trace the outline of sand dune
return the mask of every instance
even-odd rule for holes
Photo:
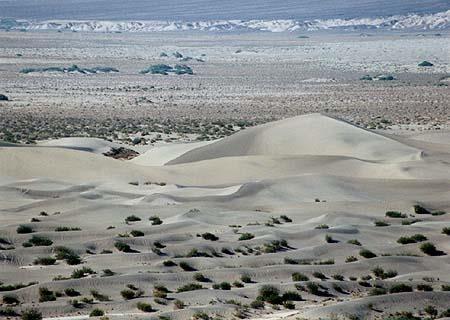
[[[6,284],[40,282],[11,292],[16,295],[21,304],[17,309],[32,306],[39,300],[39,287],[62,293],[55,301],[42,302],[37,305],[47,318],[85,319],[94,307],[102,308],[111,319],[147,319],[151,315],[137,310],[137,302],[149,302],[154,309],[153,316],[165,315],[173,319],[190,319],[199,312],[228,319],[243,311],[249,319],[317,319],[339,314],[371,319],[394,312],[412,310],[417,314],[431,303],[441,312],[448,308],[448,293],[441,289],[450,283],[450,243],[441,228],[450,225],[450,215],[441,212],[450,211],[450,152],[433,141],[383,136],[322,115],[315,114],[288,119],[251,128],[217,142],[174,146],[155,149],[131,161],[115,160],[99,154],[110,144],[102,141],[77,139],[50,142],[46,145],[16,147],[4,144],[0,148],[0,282]],[[269,302],[264,309],[244,308],[235,303],[249,304],[256,299],[262,285],[273,285],[282,292],[295,291],[303,300],[294,301],[295,310],[278,310]],[[50,265],[34,265],[34,259],[55,255],[55,246],[66,246],[80,256],[83,264],[71,265],[62,260]],[[72,298],[61,292],[74,287],[84,297],[92,297],[92,288],[109,297],[108,301],[95,300],[94,304],[85,303],[81,309],[73,306]],[[398,243],[399,236],[409,237],[419,233],[442,251],[442,255],[427,255],[420,248],[420,242]],[[294,272],[302,272],[313,282],[321,285],[322,295],[308,290],[306,281],[291,278]],[[130,285],[143,289],[143,296],[128,300],[119,293]],[[48,238],[53,243],[48,246],[22,246],[34,235]],[[180,267],[180,262],[186,262],[211,281],[203,282],[194,279],[195,273]],[[77,278],[70,277],[73,271],[84,266],[97,273]],[[157,298],[153,290],[156,284],[165,285],[169,291],[166,298]],[[411,286],[412,292],[388,293],[399,282]],[[193,282],[202,285],[203,289],[177,293],[180,287]],[[385,278],[373,272],[375,265],[396,272]],[[18,225],[30,225],[34,232],[30,234],[17,232]],[[131,252],[118,251],[116,242],[128,243]],[[364,258],[360,252],[363,247],[377,255],[372,258]],[[436,214],[416,214],[415,204]],[[185,309],[177,310],[174,305],[175,298],[187,304]],[[386,217],[386,211],[401,211],[401,218]],[[387,291],[378,296],[370,295],[376,285]],[[212,286],[224,282],[232,284],[229,291]],[[435,291],[426,292],[419,288],[426,283]],[[136,215],[141,220],[125,222],[130,215]],[[218,237],[213,240],[201,235],[207,232]],[[248,275],[252,282],[241,282],[242,275]],[[104,269],[111,269],[115,274],[102,275]],[[376,221],[385,221],[385,226],[375,226]],[[154,223],[154,216],[159,217],[161,223]],[[326,276],[321,281],[317,272]]]
[[[327,155],[353,157],[364,160],[391,161],[399,161],[414,160],[420,158],[420,151],[401,144],[393,140],[360,128],[351,125],[345,122],[318,114],[312,114],[287,119],[248,129],[210,145],[190,151],[174,160],[168,164],[175,164],[199,161],[223,157],[253,155]]]

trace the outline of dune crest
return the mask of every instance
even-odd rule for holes
[[[192,150],[167,163],[176,164],[226,157],[256,155],[312,155],[341,156],[357,158],[363,160],[396,162],[420,159],[421,151],[403,144],[394,140],[336,119],[320,114],[309,114],[269,123],[245,130],[223,139],[213,144]]]

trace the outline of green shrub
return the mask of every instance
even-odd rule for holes
[[[390,224],[385,221],[380,220],[376,220],[374,223],[376,227],[381,227],[390,226]]]
[[[327,278],[323,273],[319,272],[316,271],[315,273],[314,271],[312,275],[317,278],[323,280],[327,279]]]
[[[52,257],[39,257],[41,258],[36,258],[33,262],[33,264],[38,265],[54,265],[56,261],[56,259]]]
[[[196,269],[191,266],[188,262],[184,261],[183,261],[179,263],[179,265],[184,271],[193,272],[191,271],[196,271]]]
[[[387,216],[385,217],[396,218],[404,218],[408,217],[406,215],[401,213],[402,212],[394,211],[387,211],[385,215]]]
[[[122,297],[126,300],[130,300],[136,298],[136,294],[134,290],[125,289],[120,292],[120,293]]]
[[[242,282],[247,283],[252,283],[252,279],[251,279],[250,275],[246,274],[241,275],[241,278],[240,278]]]
[[[166,267],[170,267],[178,265],[177,264],[171,260],[165,260],[164,262],[163,260],[163,265]]]
[[[83,266],[85,267],[81,267],[83,268],[73,270],[72,275],[71,273],[71,278],[75,279],[79,279],[88,276],[86,275],[91,275],[96,273],[91,268]]]
[[[335,274],[331,276],[333,277],[332,278],[339,281],[344,281],[344,276],[339,274]]]
[[[437,249],[434,244],[433,244],[429,242],[425,242],[427,243],[423,243],[420,247],[420,250],[426,254],[429,255],[434,256],[438,255],[442,255],[443,254],[439,251]]]
[[[82,294],[76,290],[72,288],[66,288],[64,291],[65,294],[70,297],[80,296]]]
[[[442,291],[450,291],[450,285],[444,284],[441,286]]]
[[[264,309],[265,304],[264,301],[259,300],[255,300],[250,303],[250,307],[254,309]]]
[[[34,231],[32,227],[30,226],[25,225],[21,225],[17,227],[17,230],[16,230],[18,234],[24,234],[33,233]]]
[[[207,232],[201,235],[203,239],[213,241],[215,241],[220,240],[218,239],[220,238],[215,235],[211,233]]]
[[[184,285],[178,288],[177,291],[178,293],[182,292],[198,290],[203,289],[204,288],[200,285],[195,283],[190,283],[185,285]]]
[[[228,282],[221,282],[219,285],[220,289],[223,290],[231,290],[231,284]]]
[[[284,300],[283,305],[286,309],[295,309],[295,304],[293,302],[289,301],[285,301]]]
[[[337,243],[338,241],[334,239],[329,235],[327,234],[325,237],[325,241],[328,243]]]
[[[348,240],[347,243],[359,246],[361,246],[361,243],[356,239],[350,239],[352,240]]]
[[[140,237],[144,236],[144,232],[143,232],[139,230],[133,230],[129,233],[134,237]]]
[[[116,241],[114,245],[116,249],[122,252],[128,253],[133,252],[133,251],[129,245],[123,242],[120,241]]]
[[[450,235],[450,227],[445,227],[442,229],[442,233],[446,235]]]
[[[282,220],[286,223],[291,223],[292,221],[292,219],[285,215],[281,215],[280,218]]]
[[[419,205],[414,205],[414,210],[416,214],[431,214],[431,212],[423,207]]]
[[[153,216],[148,219],[151,221],[152,221],[152,225],[160,225],[164,222],[157,216]]]
[[[141,221],[141,217],[140,219],[139,217],[135,215],[131,215],[127,217],[126,216],[125,221],[126,223],[133,222]]]
[[[115,275],[116,273],[114,272],[110,269],[104,269],[102,270],[103,274],[100,276],[105,277],[107,277]]]
[[[401,283],[397,284],[394,284],[394,285],[390,287],[389,292],[392,293],[410,292],[414,291],[413,290],[413,288],[409,285]]]
[[[56,259],[59,260],[64,260],[70,265],[76,265],[81,263],[81,259],[78,254],[77,254],[71,249],[66,247],[60,246],[54,248],[54,251],[56,255]]]
[[[433,318],[435,318],[438,314],[438,310],[433,306],[429,305],[424,308],[424,312]]]
[[[59,232],[76,231],[81,231],[81,228],[77,227],[70,227],[64,226],[60,226],[55,229],[55,232]]]
[[[348,256],[345,261],[347,263],[349,263],[354,262],[359,260],[354,256]]]
[[[359,251],[359,254],[363,257],[368,259],[372,258],[377,257],[377,255],[369,250],[367,249],[363,249]]]
[[[316,225],[315,229],[329,229],[329,226],[326,224],[321,224],[317,226]]]
[[[110,301],[110,300],[109,296],[108,296],[100,293],[96,290],[91,290],[90,292],[93,297],[97,300],[102,302],[109,301]]]
[[[417,286],[417,290],[422,291],[433,291],[433,287],[431,285],[427,284],[418,284]]]
[[[177,300],[174,301],[175,310],[176,309],[184,309],[185,305],[183,301],[177,299]]]
[[[47,238],[48,237],[34,235],[28,242],[32,244],[34,246],[49,246],[53,244],[53,241]]]
[[[8,295],[4,295],[2,298],[3,303],[6,304],[10,305],[13,304],[19,304],[20,302],[17,296],[13,294],[6,294]]]
[[[273,286],[269,285],[263,285],[259,290],[259,294],[257,298],[259,300],[267,302],[273,304],[279,304],[283,301],[282,300],[279,294],[279,289]]]
[[[193,277],[193,278],[195,281],[204,282],[208,282],[211,280],[203,275],[204,274],[199,273],[195,273]]]
[[[137,304],[137,308],[142,311],[145,312],[152,312],[154,311],[152,307],[149,303],[139,302]]]
[[[310,279],[307,276],[301,273],[297,272],[296,272],[292,274],[292,280],[297,282],[298,281],[307,281]]]
[[[254,238],[254,235],[250,233],[242,233],[239,238],[239,242],[240,241],[250,240]]]
[[[369,292],[369,295],[374,296],[387,294],[387,290],[384,288],[378,287],[374,287],[376,288],[372,288]]]
[[[100,309],[96,308],[97,309],[94,309],[90,312],[89,317],[99,317],[104,316],[104,311]]]
[[[284,293],[283,293],[281,298],[282,298],[283,301],[302,301],[302,299],[301,295],[294,291],[288,291]]]
[[[56,299],[55,293],[47,288],[46,287],[43,287],[39,288],[39,302],[55,301]]]
[[[22,312],[21,319],[24,320],[42,320],[42,313],[37,310],[38,309],[31,308],[23,311]]]

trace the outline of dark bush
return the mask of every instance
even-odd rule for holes
[[[21,225],[17,227],[17,230],[16,230],[18,234],[24,234],[33,233],[34,231],[32,227],[30,226],[25,225]]]
[[[359,254],[365,258],[369,259],[372,258],[376,257],[378,256],[369,250],[367,249],[363,249],[361,250],[360,250]]]
[[[104,316],[104,311],[100,309],[96,308],[97,309],[94,309],[90,312],[89,317],[99,317]]]
[[[139,302],[137,304],[137,308],[142,311],[145,312],[152,312],[154,311],[152,307],[149,303]]]
[[[178,288],[177,291],[178,293],[182,292],[198,290],[203,289],[204,288],[200,285],[195,283],[190,283],[185,285],[184,285]]]
[[[267,302],[273,304],[280,304],[282,301],[281,297],[280,297],[278,288],[275,287],[270,285],[265,285],[260,288],[259,293],[257,300],[259,300]]]
[[[216,241],[220,238],[215,235],[211,233],[207,232],[208,233],[204,233],[201,235],[203,239],[212,241]]]
[[[53,244],[53,241],[45,237],[41,236],[34,235],[28,242],[32,244],[34,246],[49,246]]]
[[[296,272],[292,274],[292,280],[295,281],[307,281],[310,279],[307,276],[301,273],[297,272]]]
[[[56,296],[54,292],[45,287],[41,287],[40,289],[39,287],[39,302],[55,301],[56,300]]]
[[[242,233],[239,238],[239,242],[240,241],[250,240],[254,238],[254,235],[250,233]]]
[[[204,274],[199,273],[195,273],[193,277],[193,278],[195,281],[204,282],[208,282],[211,280],[203,275]]]
[[[392,293],[410,292],[414,291],[413,290],[413,288],[407,284],[399,283],[400,284],[396,284],[390,287],[389,292]]]
[[[197,270],[188,263],[188,262],[183,261],[179,263],[179,265],[184,271],[193,272],[191,271],[195,271]]]
[[[385,217],[396,218],[404,218],[408,217],[406,215],[401,213],[402,212],[394,211],[387,211],[385,215],[387,216]]]
[[[72,288],[66,288],[64,291],[65,294],[70,297],[80,296],[82,294],[76,290]]]
[[[431,212],[423,207],[419,205],[414,205],[414,210],[416,214],[431,214]]]
[[[133,230],[129,233],[134,237],[140,237],[144,236],[144,232],[137,230]]]
[[[134,222],[141,221],[141,217],[140,219],[139,217],[135,215],[131,215],[125,218],[125,222]]]
[[[10,304],[8,305],[15,304],[19,304],[20,301],[19,300],[17,296],[13,294],[8,294],[3,296],[2,300],[4,304]]]
[[[426,254],[432,256],[444,255],[445,254],[441,251],[437,250],[437,249],[434,244],[433,244],[429,242],[425,242],[427,243],[423,243],[420,247],[420,250]]]
[[[27,309],[23,311],[22,312],[21,319],[24,320],[42,320],[42,313],[40,312],[36,309],[30,308],[32,309]]]
[[[52,257],[39,257],[41,258],[36,258],[33,262],[33,264],[38,265],[54,265],[56,261],[56,259]]]
[[[97,273],[90,268],[88,267],[81,267],[83,268],[73,270],[72,275],[71,273],[71,278],[75,279],[79,279],[88,276],[86,275],[91,275]]]

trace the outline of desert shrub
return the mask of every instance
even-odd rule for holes
[[[0,281],[0,292],[8,291],[12,291],[27,287],[33,285],[38,283],[36,282],[30,282],[27,284],[20,283],[7,285],[3,285]]]
[[[76,265],[81,263],[81,259],[78,254],[77,254],[71,249],[66,247],[60,246],[54,248],[54,251],[56,255],[56,259],[59,260],[64,260],[70,265]]]
[[[292,219],[285,215],[281,215],[280,218],[282,220],[286,223],[288,223],[292,222]]]
[[[159,298],[165,298],[163,299],[167,298],[167,293],[168,291],[165,287],[165,290],[161,290],[157,287],[155,287],[153,291],[153,293],[154,297]]]
[[[345,261],[347,263],[358,261],[358,259],[354,256],[348,256]]]
[[[425,313],[434,318],[435,317],[438,315],[438,310],[433,306],[429,305],[425,307],[424,310]]]
[[[378,295],[382,295],[387,294],[387,290],[384,288],[379,287],[375,287],[373,288],[369,291],[369,295],[374,296]]]
[[[417,290],[422,291],[433,291],[433,287],[431,285],[427,284],[418,284],[417,286]]]
[[[39,302],[55,301],[56,299],[55,293],[47,288],[46,287],[43,287],[39,288]]]
[[[255,300],[250,303],[250,307],[254,309],[264,309],[265,304],[264,301],[259,300]]]
[[[359,251],[359,254],[363,257],[368,259],[373,258],[377,256],[376,254],[367,249],[363,249]]]
[[[8,305],[15,304],[19,304],[20,301],[19,300],[17,296],[13,294],[7,294],[2,297],[2,300],[4,304],[10,304]]]
[[[403,244],[408,244],[413,243],[422,242],[427,240],[427,237],[421,234],[415,234],[415,235],[408,237],[400,237],[397,241],[398,243]]]
[[[211,320],[211,319],[208,314],[207,314],[204,312],[196,312],[192,317],[193,320]]]
[[[307,289],[309,293],[316,295],[320,295],[320,289],[318,285],[316,283],[312,282],[308,282],[306,285],[306,289]]]
[[[401,283],[397,284],[395,284],[390,287],[389,292],[392,293],[410,292],[414,291],[413,290],[413,288],[409,285]]]
[[[378,266],[373,269],[372,270],[375,276],[384,280],[385,279],[392,278],[396,276],[397,276],[397,272],[394,270],[390,270],[386,271],[382,268]]]
[[[81,267],[83,268],[73,270],[72,275],[71,273],[71,278],[75,279],[79,279],[88,276],[86,275],[91,275],[97,273],[90,268],[88,267]]]
[[[130,300],[136,298],[136,296],[135,291],[127,289],[125,289],[120,292],[120,293],[122,297],[126,300]]]
[[[234,287],[240,288],[244,287],[244,284],[242,282],[238,281],[234,281],[233,284]]]
[[[66,288],[64,291],[65,294],[70,297],[80,296],[81,295],[80,292],[79,292],[73,288]]]
[[[148,219],[151,221],[152,221],[152,225],[160,225],[164,222],[157,216],[153,216]]]
[[[258,294],[257,300],[259,300],[267,302],[273,304],[279,304],[283,301],[282,300],[279,294],[279,289],[273,286],[269,285],[263,285],[259,290],[259,296]]]
[[[431,212],[420,205],[414,205],[414,212],[417,214],[431,214]]]
[[[203,239],[212,241],[216,241],[220,238],[215,235],[211,233],[207,232],[201,235]]]
[[[284,258],[284,263],[286,264],[290,264],[295,265],[299,264],[299,261],[296,259],[291,258],[287,257]]]
[[[442,291],[450,291],[450,285],[444,284],[441,286]]]
[[[152,307],[149,303],[139,302],[137,304],[137,308],[142,311],[145,312],[152,312],[154,311]]]
[[[162,242],[156,241],[152,243],[154,244],[153,245],[157,248],[162,249],[166,247],[166,246],[161,243]]]
[[[109,301],[110,301],[110,300],[109,296],[108,296],[100,293],[96,290],[91,290],[90,292],[93,297],[97,300],[102,302]]]
[[[337,243],[338,241],[332,238],[333,237],[327,234],[325,237],[325,241],[328,243]]]
[[[42,314],[39,310],[32,308],[22,311],[21,319],[24,320],[42,320]]]
[[[319,272],[316,271],[315,273],[314,271],[312,275],[317,278],[323,280],[327,279],[327,278],[323,273]]]
[[[385,221],[380,220],[376,220],[374,223],[376,227],[383,227],[391,225]]]
[[[54,265],[56,261],[56,259],[52,257],[39,257],[41,258],[36,258],[33,262],[33,264],[38,265]]]
[[[231,290],[231,284],[228,282],[221,282],[219,285],[220,289],[223,290]]]
[[[295,304],[293,302],[289,301],[285,301],[284,300],[283,305],[286,309],[295,309]]]
[[[406,215],[401,213],[402,212],[394,211],[387,211],[385,215],[387,216],[385,217],[396,218],[404,218],[408,217]]]
[[[444,211],[435,211],[430,214],[433,216],[438,216],[446,214],[446,212]]]
[[[344,281],[344,276],[339,274],[335,274],[331,276],[333,277],[332,278],[339,281]]]
[[[297,272],[296,272],[292,274],[292,280],[295,281],[307,281],[310,279],[307,276],[301,273]]]
[[[450,227],[445,227],[442,229],[442,233],[446,235],[450,235]]]
[[[70,227],[64,226],[60,226],[55,229],[55,232],[60,232],[77,231],[81,231],[81,228],[77,227]]]
[[[133,230],[129,233],[134,237],[141,237],[145,235],[144,232],[143,232],[139,230]]]
[[[185,305],[183,301],[177,299],[177,300],[174,301],[174,305],[176,309],[184,309]]]
[[[104,269],[102,270],[102,274],[101,276],[103,277],[107,277],[115,275],[116,273],[110,269]]]
[[[164,262],[163,260],[163,265],[166,267],[170,267],[178,265],[177,264],[171,260],[165,260]]]
[[[254,238],[254,235],[250,233],[242,233],[239,238],[239,242],[240,241],[250,240]]]
[[[135,215],[131,215],[127,217],[126,216],[125,221],[126,223],[133,222],[141,221],[141,217],[140,219],[139,217]]]
[[[19,225],[16,230],[18,234],[24,234],[33,233],[34,231],[32,227],[31,226],[23,225]]]
[[[425,242],[427,243],[423,243],[420,247],[420,250],[426,254],[429,255],[434,256],[438,255],[442,255],[443,253],[436,248],[435,245],[429,242]]]
[[[30,243],[34,246],[49,246],[53,244],[53,241],[47,238],[48,237],[34,235],[27,241]]]
[[[251,279],[250,275],[246,274],[241,275],[241,278],[240,278],[242,282],[247,283],[252,283],[252,279]]]
[[[184,285],[178,288],[177,291],[178,293],[182,292],[198,290],[203,289],[204,288],[200,285],[195,283],[190,283],[185,285]]]
[[[284,250],[288,247],[288,244],[286,240],[282,239],[283,240],[274,240],[269,243],[266,243],[265,242],[263,251],[266,253],[273,253]]]
[[[402,220],[401,224],[404,225],[411,225],[418,222],[419,222],[423,221],[419,219],[408,220],[404,219],[406,220]]]
[[[356,239],[350,239],[352,240],[348,240],[347,243],[359,246],[361,246],[361,243]]]
[[[189,264],[189,263],[185,261],[181,261],[179,264],[179,265],[184,271],[193,272],[191,271],[196,271],[196,269]]]
[[[114,245],[116,249],[122,252],[128,253],[133,252],[133,251],[129,245],[123,242],[120,241],[116,241]]]
[[[296,292],[292,291],[288,291],[284,293],[283,293],[281,298],[282,298],[283,301],[302,301],[302,299],[301,295]]]
[[[193,277],[193,278],[195,281],[204,282],[209,282],[210,280],[210,279],[206,277],[201,273],[195,273]]]
[[[90,312],[89,317],[99,317],[104,316],[104,311],[100,309],[96,308],[97,309],[94,309]]]

